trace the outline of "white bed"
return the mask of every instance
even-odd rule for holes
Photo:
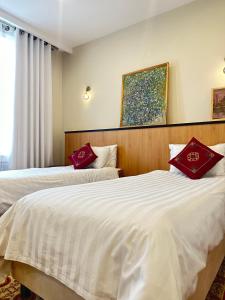
[[[50,188],[63,186],[80,184],[111,179],[114,179],[118,177],[118,169],[114,168],[107,167],[99,169],[90,169],[74,170],[73,166],[67,166],[65,167],[39,168],[35,168],[20,170],[16,170],[6,171],[0,172],[0,216],[12,205],[18,200],[24,196],[39,190]]]
[[[191,180],[183,176],[165,171],[155,171],[147,174],[85,185],[71,186],[40,191],[25,197],[17,202],[0,220],[0,254],[5,260],[22,262],[29,265],[58,280],[82,297],[87,300],[181,300],[186,299],[195,291],[198,272],[205,267],[208,253],[218,245],[223,239],[225,231],[225,177],[204,178],[199,180]]]

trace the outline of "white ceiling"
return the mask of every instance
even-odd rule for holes
[[[150,17],[157,15],[194,1],[195,0],[15,0],[0,0],[0,9],[4,12],[8,13],[12,18],[15,17],[21,21],[42,33],[43,33],[58,45],[63,45],[67,49],[83,44],[139,22]]]

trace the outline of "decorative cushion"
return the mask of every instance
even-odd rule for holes
[[[95,153],[93,151],[90,145],[90,143],[88,143],[82,147],[74,152],[69,158],[73,164],[75,169],[82,169],[86,167],[92,163],[93,162],[94,162],[97,157]]]
[[[193,138],[187,145],[179,154],[169,161],[169,163],[176,167],[190,178],[193,179],[199,179],[213,167],[217,162],[221,160],[224,156],[214,151],[208,147],[201,143],[197,139]]]
[[[208,177],[219,176],[225,176],[225,158],[224,158],[218,162],[212,169],[207,172],[204,176]],[[186,144],[171,144],[169,145],[170,153],[170,160],[174,158],[176,156],[185,148]],[[225,156],[225,144],[220,143],[222,144],[218,144],[211,146],[209,146],[210,149],[224,156]],[[178,174],[182,174],[182,172],[178,169],[172,165],[170,165],[170,172]]]

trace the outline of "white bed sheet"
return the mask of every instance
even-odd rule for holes
[[[195,289],[197,281],[197,273],[205,267],[208,251],[213,249],[223,238],[225,230],[225,178],[221,177],[207,178],[193,181],[183,176],[164,171],[155,171],[144,175],[82,185],[44,190],[25,197],[17,202],[0,220],[0,255],[4,256],[6,260],[16,260],[30,265],[59,280],[87,300],[182,300],[187,298]]]
[[[35,168],[20,170],[13,170],[0,172],[0,216],[12,205],[18,200],[28,194],[44,189],[63,186],[80,184],[118,178],[118,169],[114,168],[90,169],[74,170],[73,166],[66,166],[64,167],[40,168]]]

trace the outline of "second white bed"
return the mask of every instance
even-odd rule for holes
[[[118,169],[109,167],[98,169],[88,169],[74,170],[73,166],[66,166],[64,167],[40,168],[35,168],[20,170],[13,170],[0,172],[0,216],[12,205],[18,200],[24,196],[37,191],[50,188],[70,185],[74,185],[93,182],[105,180],[118,178]]]

